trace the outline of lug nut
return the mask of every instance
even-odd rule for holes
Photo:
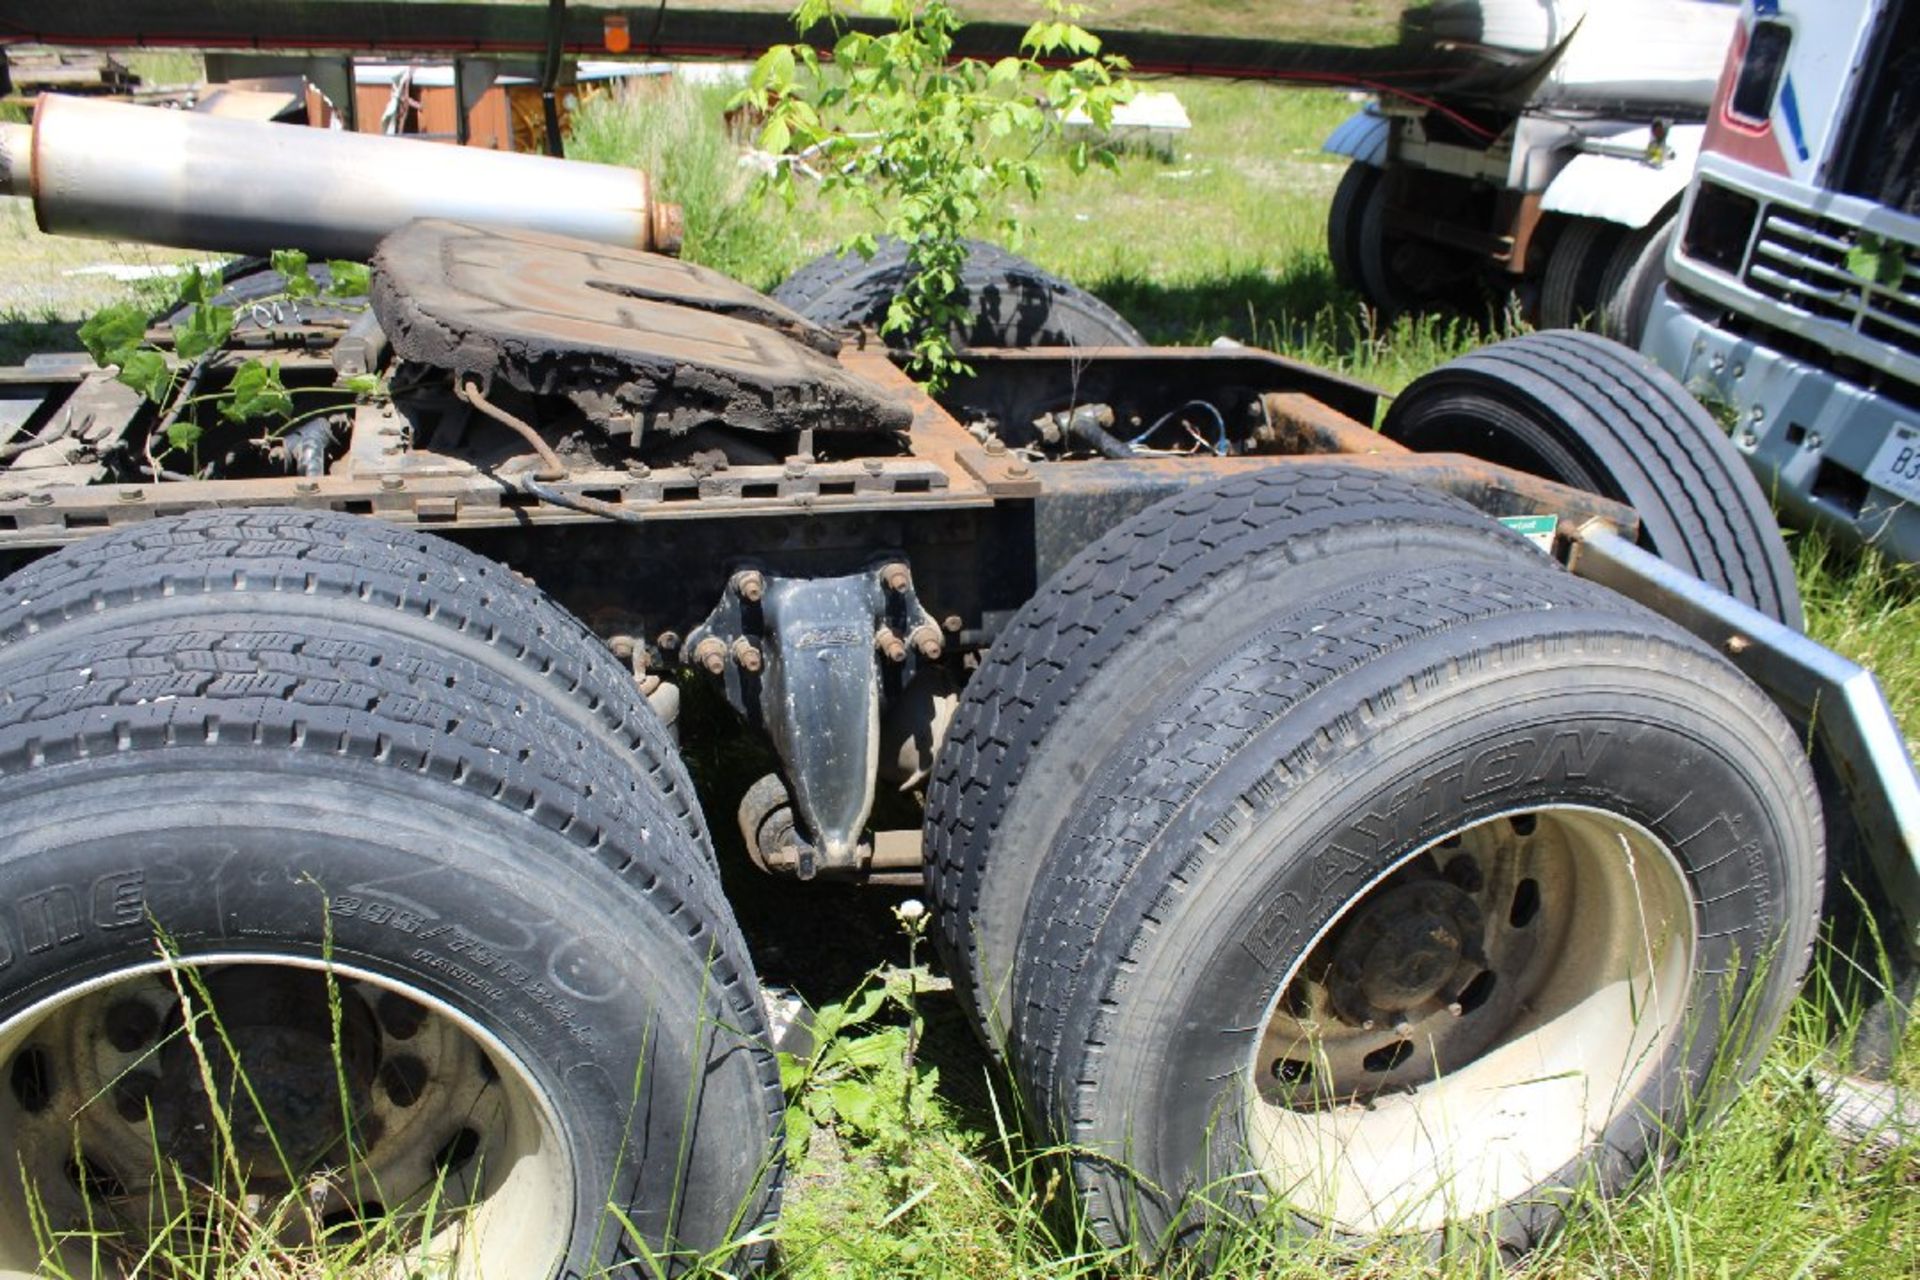
[[[104,1029],[109,1042],[118,1052],[131,1053],[146,1047],[159,1029],[159,1017],[153,1008],[137,1000],[128,999],[117,1002],[107,1010],[104,1019]]]
[[[161,1079],[156,1075],[142,1072],[124,1075],[113,1086],[112,1094],[116,1112],[124,1122],[131,1124],[145,1123],[148,1115],[148,1104],[158,1090]]]
[[[383,1030],[395,1040],[408,1040],[418,1033],[428,1016],[425,1008],[394,992],[387,992],[380,996],[376,1005],[376,1016]]]
[[[890,562],[882,567],[880,574],[881,581],[888,590],[898,593],[907,590],[911,581],[908,565],[900,562]]]
[[[733,585],[738,596],[744,601],[750,603],[759,603],[763,597],[765,584],[763,575],[759,571],[750,569],[742,571],[735,576]]]
[[[743,672],[752,674],[760,672],[763,664],[762,653],[746,636],[735,639],[730,651],[733,659]]]
[[[711,675],[718,676],[724,674],[727,651],[727,647],[724,641],[715,636],[709,635],[701,640],[694,650],[692,657],[695,664],[703,668]]]
[[[906,646],[899,636],[889,628],[882,627],[876,634],[875,643],[877,648],[889,661],[897,663],[904,661],[906,654]]]
[[[909,636],[909,642],[921,657],[929,661],[936,661],[942,656],[943,648],[938,628],[928,623],[917,626]]]
[[[403,1055],[391,1059],[381,1067],[378,1079],[388,1098],[396,1107],[405,1108],[413,1106],[425,1092],[430,1078],[428,1069],[421,1059],[408,1055]]]

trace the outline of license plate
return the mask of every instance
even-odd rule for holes
[[[1867,482],[1897,495],[1912,503],[1920,504],[1920,427],[1896,423],[1866,472]]]

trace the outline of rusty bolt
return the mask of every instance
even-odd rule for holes
[[[1030,468],[1026,462],[1017,460],[1009,464],[1007,468],[1007,473],[1009,477],[1020,478],[1025,477],[1030,474]]]
[[[319,488],[317,481],[310,479],[305,479],[296,482],[295,488],[296,492],[305,495],[317,494]]]
[[[137,487],[123,487],[118,492],[119,500],[126,502],[136,502],[141,500],[143,496],[143,490]]]
[[[743,636],[736,639],[731,647],[731,655],[742,671],[750,674],[757,673],[762,669],[763,661],[761,652],[747,637]]]
[[[875,643],[877,648],[889,661],[897,663],[904,661],[906,654],[906,646],[899,636],[889,628],[883,627],[876,632]]]
[[[742,571],[735,576],[733,585],[740,598],[749,603],[758,603],[763,597],[765,584],[763,575],[759,571],[750,569]]]
[[[985,443],[985,452],[990,456],[999,456],[1005,454],[1006,446],[1003,440],[997,436],[992,436]]]
[[[924,623],[915,627],[909,637],[909,642],[921,657],[929,661],[936,661],[942,656],[943,648],[938,628],[930,623]]]
[[[885,564],[880,571],[881,582],[889,591],[905,592],[911,584],[910,570],[905,563],[896,561]]]
[[[726,643],[715,636],[709,635],[701,640],[694,650],[692,657],[693,662],[704,669],[710,674],[717,676],[724,674],[727,651]]]

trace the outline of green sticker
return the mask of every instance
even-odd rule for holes
[[[1500,523],[1523,536],[1544,552],[1551,554],[1559,520],[1558,515],[1543,515],[1500,517]]]

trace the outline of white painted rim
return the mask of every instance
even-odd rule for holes
[[[373,1202],[406,1227],[389,1248],[397,1275],[430,1263],[459,1278],[551,1275],[567,1247],[577,1202],[570,1145],[549,1100],[520,1059],[495,1036],[445,1001],[383,974],[307,957],[246,953],[201,955],[131,966],[52,995],[0,1024],[0,1148],[15,1154],[16,1167],[0,1180],[0,1277],[38,1274],[47,1261],[44,1224],[61,1233],[85,1228],[112,1238],[101,1256],[114,1261],[116,1248],[135,1257],[155,1239],[149,1222],[180,1214],[180,1199],[164,1184],[156,1184],[153,1129],[144,1121],[132,1121],[116,1106],[116,1086],[158,1062],[159,1045],[123,1053],[105,1040],[98,1017],[110,1004],[134,998],[159,1007],[196,988],[188,975],[248,965],[325,972],[347,992],[404,997],[428,1016],[402,1047],[382,1028],[383,1051],[412,1058],[424,1066],[427,1085],[404,1107],[376,1085],[379,1132],[358,1160],[339,1162],[302,1179],[301,1191],[320,1217]],[[47,1065],[46,1103],[30,1111],[15,1080],[16,1065],[30,1049]],[[76,1150],[119,1185],[120,1196],[83,1195],[74,1172]],[[94,1243],[75,1239],[51,1255],[73,1274],[92,1274]],[[307,1215],[291,1214],[276,1239],[293,1247],[313,1243]],[[23,1165],[37,1190],[30,1201],[18,1171]],[[471,1146],[471,1154],[455,1163],[446,1153]],[[260,1209],[287,1194],[282,1187]]]
[[[1699,925],[1687,877],[1670,850],[1642,826],[1617,814],[1579,806],[1544,806],[1496,815],[1416,850],[1358,892],[1322,930],[1278,984],[1249,1067],[1248,1134],[1250,1154],[1273,1196],[1318,1224],[1353,1235],[1419,1233],[1481,1217],[1537,1188],[1587,1150],[1633,1100],[1684,1028]],[[1472,859],[1483,884],[1471,897],[1485,926],[1484,965],[1463,959],[1432,997],[1365,1028],[1332,1003],[1329,957],[1341,955],[1342,927],[1382,896],[1462,857]],[[1493,978],[1468,977],[1483,967]]]

